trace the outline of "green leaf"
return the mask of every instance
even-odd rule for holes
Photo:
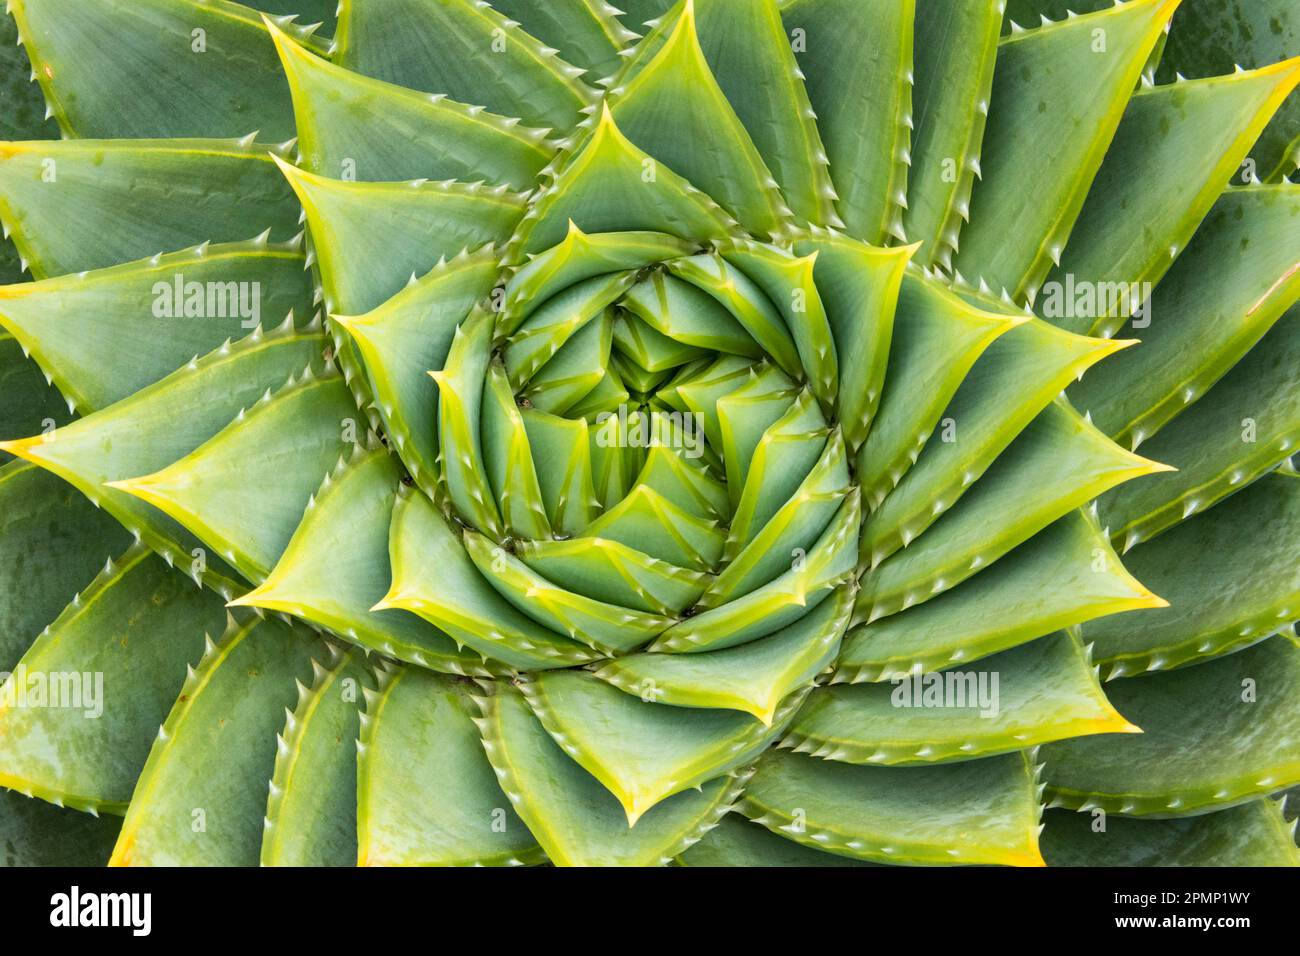
[[[1036,845],[1040,804],[1031,761],[1022,752],[961,763],[909,768],[859,766],[814,758],[774,749],[764,756],[739,805],[740,812],[778,834],[807,846],[862,860],[912,864],[964,864],[1043,865]]]
[[[297,202],[275,167],[268,146],[245,140],[184,139],[32,141],[0,144],[0,217],[37,279],[102,268],[208,242],[221,243],[243,240],[269,229],[272,241],[285,242],[299,232]]]
[[[1296,538],[1300,531],[1300,478],[1270,474],[1210,510],[1178,524],[1157,539],[1132,549],[1124,558],[1131,571],[1170,602],[1170,606],[1097,622],[1084,627],[1084,639],[1095,643],[1095,654],[1107,679],[1185,665],[1230,652],[1263,639],[1300,616],[1300,567],[1294,559]]]
[[[585,326],[598,317],[635,282],[635,273],[620,272],[596,277],[578,282],[559,292],[531,312],[523,323],[511,328],[502,356],[512,388],[519,388],[536,374],[573,337]]]
[[[1175,526],[1188,515],[1205,510],[1274,467],[1300,444],[1300,308],[1294,307],[1205,395],[1142,447],[1149,457],[1178,467],[1178,472],[1143,478],[1113,490],[1099,502],[1104,522],[1110,527],[1113,538],[1127,549]]]
[[[841,867],[870,866],[874,864],[820,851],[778,836],[760,825],[748,822],[740,815],[732,813],[723,817],[719,825],[705,835],[702,840],[676,859],[678,866],[716,867]]]
[[[287,316],[310,317],[312,295],[299,243],[270,245],[264,236],[248,242],[199,247],[113,267],[0,288],[0,325],[9,331],[53,379],[61,392],[77,407],[88,412],[104,408],[156,382],[192,358],[206,353],[254,328],[278,326]]]
[[[59,808],[40,800],[28,798],[16,792],[0,789],[0,867],[101,867],[111,854],[121,823],[120,819],[111,816],[97,817],[70,809]]]
[[[853,575],[858,553],[857,544],[861,514],[860,497],[854,490],[846,496],[833,519],[806,555],[795,555],[789,570],[769,583],[725,604],[679,621],[660,636],[649,650],[690,653],[733,647],[767,636],[803,617],[830,596],[834,588]]]
[[[685,178],[714,199],[754,235],[781,235],[791,212],[752,138],[714,75],[700,45],[694,3],[687,2],[661,44],[633,77],[611,88],[607,102],[619,129],[632,143]],[[734,8],[727,16],[736,18]]]
[[[591,675],[575,671],[551,671],[519,685],[535,715],[565,753],[604,785],[623,807],[632,828],[645,813],[673,795],[694,788],[756,758],[786,726],[806,695],[800,693],[783,703],[772,727],[738,711],[680,707],[626,694]]]
[[[478,254],[459,257],[442,264],[370,312],[360,316],[332,315],[332,322],[346,330],[361,355],[388,439],[415,481],[427,493],[432,494],[438,477],[437,388],[428,371],[445,366],[455,330],[477,303],[487,298],[497,278],[497,262],[489,249]]]
[[[884,250],[840,236],[798,241],[793,248],[798,255],[817,254],[813,275],[826,310],[838,360],[839,388],[836,411],[851,451],[863,442],[873,422],[883,391],[893,332],[893,321],[906,265],[916,250],[915,246]]]
[[[368,451],[355,450],[351,461],[327,475],[319,491],[314,494],[299,525],[269,576],[256,589],[230,603],[288,613],[326,629],[367,650],[443,672],[487,676],[490,672],[477,654],[461,651],[446,635],[404,610],[370,610],[387,592],[391,579],[388,550],[391,519],[399,483],[397,469],[386,451],[381,448]]]
[[[59,135],[58,125],[46,114],[46,106],[42,92],[35,80],[27,51],[19,44],[17,25],[10,15],[0,18],[0,85],[0,102],[4,108],[0,110],[0,137],[7,139],[56,139]]]
[[[422,178],[488,182],[520,191],[534,187],[539,171],[550,161],[556,145],[546,140],[546,131],[520,127],[517,121],[439,96],[422,93],[356,73],[315,56],[281,32],[271,30],[292,93],[303,166],[314,173],[334,178],[368,181],[402,181]]]
[[[820,758],[858,764],[911,765],[959,761],[1033,747],[1050,741],[1097,733],[1138,732],[1111,707],[1100,687],[1087,654],[1078,638],[1061,632],[986,658],[959,671],[919,673],[894,679],[891,684],[837,684],[815,689],[779,745]]]
[[[438,426],[443,474],[454,511],[468,524],[499,538],[502,532],[500,515],[484,469],[480,430],[483,386],[491,359],[493,316],[477,305],[465,320],[455,327],[444,366],[427,373],[438,386]]]
[[[52,383],[47,383],[42,370],[35,362],[25,355],[21,343],[6,333],[0,332],[0,393],[8,397],[0,413],[0,437],[15,438],[63,425],[73,419],[65,400]],[[13,460],[9,454],[0,452],[0,466]]]
[[[842,436],[837,428],[832,431],[818,460],[798,486],[742,548],[737,544],[734,554],[706,592],[701,602],[702,607],[715,607],[766,584],[790,566],[791,559],[806,553],[829,523],[843,498],[852,491]],[[787,444],[774,450],[789,454],[789,465],[798,473],[799,462]],[[772,463],[770,470],[774,475],[781,466]],[[765,464],[770,460],[768,455],[762,455]]]
[[[723,256],[707,254],[669,261],[666,266],[669,272],[708,294],[726,309],[762,349],[764,354],[788,375],[798,378],[804,374],[800,356],[785,320],[761,289],[740,270],[731,266]]]
[[[1046,826],[1040,841],[1044,856],[1051,866],[1098,867],[1290,867],[1300,865],[1300,857],[1293,839],[1295,823],[1286,823],[1277,800],[1259,799],[1223,811],[1174,820],[1136,820],[1119,817],[1107,819],[1101,830],[1094,815],[1054,810],[1045,813]]]
[[[307,368],[320,368],[324,341],[318,329],[295,331],[287,327],[267,335],[255,332],[236,346],[225,346],[126,399],[46,435],[0,443],[0,448],[31,461],[69,482],[167,560],[183,562],[198,577],[229,598],[244,585],[218,557],[198,548],[198,541],[177,523],[146,503],[106,483],[163,468],[188,454],[225,427],[240,409],[252,404],[266,389],[275,387]]]
[[[603,379],[609,362],[612,344],[613,324],[611,312],[606,310],[579,329],[529,381],[519,396],[539,410],[558,415],[563,415],[596,388]]]
[[[865,578],[860,603],[874,619],[920,603],[975,574],[1058,519],[1124,481],[1168,468],[1123,450],[1075,412],[1064,400],[1057,400],[1036,417],[972,487],[923,534],[909,546],[890,555]],[[874,556],[884,549],[882,542],[905,539],[905,532],[876,520],[873,514],[864,527],[863,548]],[[942,511],[943,501],[936,501],[932,510]]]
[[[1058,742],[1042,748],[1053,806],[1138,816],[1175,817],[1193,815],[1242,803],[1300,782],[1300,725],[1294,703],[1300,690],[1300,649],[1283,638],[1277,638],[1197,666],[1112,683],[1106,690],[1112,704],[1144,733],[1097,737]]]
[[[918,261],[926,265],[937,263],[949,270],[976,177],[982,174],[980,158],[998,51],[999,3],[922,3],[916,8],[914,49],[915,85],[912,95],[915,129],[912,139],[912,165],[908,181],[907,208],[903,215],[903,230],[912,240],[924,242]]]
[[[738,239],[720,248],[722,257],[760,287],[783,317],[799,354],[803,376],[825,410],[832,409],[839,388],[838,359],[829,319],[814,278],[816,255],[795,256],[779,247]]]
[[[972,578],[926,602],[849,631],[837,665],[835,681],[874,681],[895,679],[916,671],[933,671],[986,656],[1083,621],[1132,609],[1164,606],[1164,602],[1127,573],[1096,522],[1077,511],[1062,518]]]
[[[285,550],[323,476],[331,470],[348,449],[347,430],[356,430],[356,410],[340,375],[330,372],[320,375],[305,374],[301,380],[261,400],[198,448],[154,473],[114,481],[108,485],[146,501],[179,522],[255,584],[265,579]]]
[[[583,537],[611,540],[641,550],[662,561],[699,571],[711,570],[721,557],[725,534],[714,521],[697,518],[645,485],[639,485],[584,529]]]
[[[635,649],[660,633],[673,622],[667,618],[596,600],[583,594],[570,591],[541,576],[530,567],[480,534],[467,530],[464,535],[466,551],[486,581],[515,608],[545,628],[564,634],[605,654],[623,653]]]
[[[813,225],[843,228],[835,209],[835,193],[830,179],[827,156],[803,79],[782,20],[778,0],[694,0],[700,46],[713,75],[782,191],[796,218]]]
[[[346,68],[406,87],[449,96],[531,124],[566,131],[580,120],[580,111],[594,99],[594,92],[577,79],[585,71],[561,60],[556,51],[525,32],[492,7],[469,0],[368,0],[343,4],[336,41],[336,60]]]
[[[504,370],[498,362],[489,367],[485,398],[483,427],[484,451],[490,481],[498,501],[507,533],[512,537],[523,539],[547,538],[551,532],[523,416],[511,390]]]
[[[511,804],[556,866],[662,866],[695,842],[727,812],[744,784],[745,775],[725,776],[703,784],[700,789],[679,793],[651,808],[630,828],[624,808],[605,786],[570,758],[532,713],[522,693],[511,685],[494,684],[491,695],[481,701],[483,716],[478,722],[488,757]]]
[[[394,580],[389,593],[374,608],[402,608],[410,610],[442,629],[459,645],[467,645],[484,656],[522,670],[535,670],[584,664],[598,658],[589,648],[560,634],[548,631],[520,612],[498,594],[482,576],[466,552],[464,540],[422,494],[402,488],[394,510],[390,541],[390,557]]]
[[[1039,313],[1073,331],[1086,333],[1097,327],[1112,330],[1142,305],[1152,284],[1158,283],[1189,241],[1244,159],[1270,117],[1300,81],[1299,59],[1261,70],[1189,83],[1178,83],[1141,92],[1132,98],[1080,215],[1059,267],[1050,275],[1044,294],[1057,284],[1064,288],[1108,288],[1109,283],[1128,283],[1129,294],[1117,293],[1112,302],[1098,302],[1080,316],[1071,303],[1046,297],[1038,302]]]
[[[720,708],[750,713],[766,726],[772,726],[778,707],[798,688],[806,686],[833,661],[852,610],[853,589],[846,586],[803,617],[773,635],[733,648],[697,654],[669,654],[649,653],[626,656],[607,662],[594,675],[633,696],[683,708]]]
[[[979,276],[996,289],[1006,289],[1017,302],[1032,301],[1054,261],[1058,260],[1146,63],[1179,0],[1136,0],[1092,14],[1051,24],[1001,40],[982,157],[982,177],[975,189],[955,266],[968,275]]]
[[[608,106],[603,104],[592,132],[580,150],[556,174],[531,207],[511,245],[524,253],[538,253],[562,242],[575,224],[587,233],[638,231],[657,232],[696,242],[726,238],[741,227],[719,205],[676,173],[632,144],[616,124]]]
[[[1300,188],[1284,185],[1229,190],[1222,194],[1192,242],[1153,294],[1146,317],[1150,327],[1141,328],[1142,347],[1107,363],[1072,390],[1071,397],[1077,407],[1091,411],[1093,419],[1116,440],[1137,447],[1200,397],[1250,350],[1300,297],[1300,269],[1297,265],[1297,225],[1300,221]]]
[[[288,91],[264,18],[254,10],[226,0],[112,0],[87,5],[79,0],[13,0],[10,6],[48,102],[66,138],[240,136],[259,130],[272,141],[284,141],[295,135]],[[283,20],[278,26],[304,43],[312,43],[311,30]]]
[[[588,78],[610,76],[621,63],[620,52],[633,45],[639,36],[618,21],[619,10],[603,0],[573,0],[561,3],[538,3],[533,0],[494,0],[492,6],[511,19],[519,22],[528,33],[558,50],[565,60],[588,71]]]
[[[657,271],[630,289],[620,304],[659,333],[677,342],[696,348],[757,359],[763,357],[762,349],[749,332],[720,302],[694,284],[663,272]],[[727,362],[715,365],[709,370],[733,373],[747,367],[748,363]],[[709,381],[712,377],[703,371],[697,380]]]
[[[280,162],[280,167],[302,202],[323,281],[325,309],[331,314],[358,315],[375,309],[396,294],[416,275],[424,275],[447,259],[507,239],[524,212],[524,198],[501,187],[488,189],[478,184],[416,180],[399,183],[364,183],[325,179]]]
[[[169,568],[147,549],[136,544],[117,561],[111,561],[42,634],[22,658],[0,699],[0,738],[4,743],[0,766],[0,784],[60,804],[91,812],[124,813],[156,732],[181,689],[186,666],[202,656],[204,633],[219,633],[225,624],[224,604],[217,595]]]
[[[979,357],[999,337],[1027,320],[1027,316],[978,308],[937,283],[910,273],[904,276],[896,310],[883,391],[878,412],[857,457],[857,473],[871,505],[876,508],[911,465],[910,455],[919,453],[939,422],[943,412]]]
[[[545,862],[545,857],[498,784],[474,725],[479,712],[471,697],[475,685],[408,667],[382,671],[379,693],[367,691],[366,713],[362,718],[357,809],[360,865],[401,866],[527,865]],[[424,796],[412,801],[413,792]]]
[[[657,262],[690,254],[695,248],[692,244],[676,237],[652,232],[616,232],[588,235],[570,220],[564,239],[530,259],[506,283],[498,327],[502,334],[511,334],[538,308],[564,289],[599,275],[625,271],[636,271]]]
[[[1300,20],[1293,4],[1286,0],[1185,0],[1177,12],[1159,73],[1162,82],[1167,82],[1179,72],[1191,78],[1230,73],[1238,64],[1247,68],[1262,68],[1296,53],[1300,46]],[[1252,151],[1260,180],[1274,182],[1300,164],[1300,144],[1297,140],[1297,126],[1300,122],[1300,98],[1292,96],[1283,106]]]
[[[354,866],[357,861],[357,744],[361,712],[361,693],[372,682],[357,653],[342,653],[328,669],[313,659],[313,686],[298,683],[299,697],[296,709],[287,716],[285,727],[278,738],[274,772],[271,778],[259,862],[264,866]]]
[[[295,681],[311,676],[313,660],[328,648],[309,632],[255,619],[245,624],[232,619],[222,639],[209,645],[197,669],[191,668],[177,701],[160,730],[137,783],[110,864],[117,866],[256,866],[259,860],[268,787],[275,768],[278,732],[283,727],[284,713],[296,701]]]
[[[103,561],[125,549],[130,538],[110,515],[94,507],[76,488],[28,461],[11,461],[0,469],[0,672],[10,672],[44,627],[58,615],[71,596],[92,581]]]
[[[916,0],[790,0],[781,6],[785,29],[791,35],[829,161],[840,214],[851,236],[881,246],[890,238],[904,239],[900,216],[905,206],[912,123],[913,22]],[[861,42],[866,35],[877,39],[870,43]]]
[[[598,503],[594,488],[591,464],[591,443],[588,425],[584,420],[571,420],[533,409],[524,409],[521,414],[537,472],[539,487],[551,528],[556,534],[568,536],[579,534],[597,514]]]
[[[607,602],[662,615],[676,615],[697,601],[709,579],[707,574],[669,564],[632,547],[604,538],[584,537],[560,540],[521,541],[517,543],[516,552],[522,561],[543,576],[568,589]]]
[[[665,15],[679,0],[621,0],[619,7],[621,20],[631,29],[644,33],[644,27],[648,22]]]
[[[939,425],[922,449],[913,446],[909,454],[914,464],[868,518],[863,547],[873,567],[916,538],[965,493],[1016,438],[1058,395],[1063,387],[1105,357],[1134,343],[1129,341],[1089,339],[1061,331],[1040,320],[1032,320],[1007,332],[986,349],[956,392]]]

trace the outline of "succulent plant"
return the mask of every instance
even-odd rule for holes
[[[0,149],[0,218],[22,261],[0,293],[1,450],[0,617],[0,827],[7,863],[392,865],[1293,864],[1300,858],[1279,797],[1300,782],[1300,478],[1289,460],[1300,437],[1300,192],[1285,178],[1297,165],[1300,16],[1286,0],[1082,0],[792,0],[468,0],[343,0],[337,12],[304,0],[8,0],[31,69],[6,52],[3,97],[15,118]]]

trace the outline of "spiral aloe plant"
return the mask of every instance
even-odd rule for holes
[[[0,715],[0,829],[6,863],[395,865],[1296,864],[1298,851],[1279,796],[1300,781],[1300,478],[1290,463],[1300,429],[1300,190],[1285,178],[1297,165],[1300,18],[1292,0],[1080,0],[813,0],[495,0],[288,0],[8,0],[19,44],[4,60],[9,142],[0,143],[0,217],[20,259],[0,293],[0,450]]]

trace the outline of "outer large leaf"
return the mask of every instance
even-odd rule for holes
[[[0,468],[0,671],[10,672],[47,623],[51,623],[75,593],[90,583],[104,561],[122,552],[130,538],[110,515],[94,507],[76,488],[30,462],[14,461]]]
[[[1038,300],[1039,313],[1069,329],[1087,333],[1100,326],[1109,335],[1144,301],[1150,285],[1159,282],[1233,176],[1271,115],[1300,81],[1300,59],[1263,70],[1143,91],[1131,100],[1057,268],[1043,290],[1095,288],[1100,294],[1119,288],[1112,302],[1096,302],[1080,311],[1067,292]]]
[[[863,546],[873,567],[922,533],[966,492],[1024,428],[1044,410],[1067,384],[1103,358],[1134,343],[1098,340],[1071,335],[1040,321],[1031,321],[1004,334],[986,350],[954,395],[937,430],[921,450],[913,446],[910,454],[920,458],[868,519]]]
[[[311,293],[299,244],[269,245],[264,236],[249,242],[200,247],[92,272],[65,275],[35,283],[0,287],[0,324],[14,335],[53,379],[67,399],[85,412],[104,408],[165,377],[187,361],[258,328],[272,328],[295,316],[304,321],[310,317]]]
[[[744,777],[724,776],[702,785],[701,789],[676,794],[645,813],[632,829],[618,800],[594,777],[572,760],[532,713],[522,694],[511,686],[497,684],[493,694],[482,702],[484,716],[478,722],[488,757],[509,800],[553,862],[559,866],[662,865],[694,843],[727,812],[743,784]]]
[[[7,399],[0,411],[0,437],[9,439],[52,429],[67,423],[72,417],[65,400],[51,382],[47,382],[41,369],[35,362],[24,354],[21,344],[7,333],[0,333],[0,391]],[[0,466],[12,460],[12,455],[0,451]]]
[[[359,183],[322,178],[281,163],[281,168],[293,186],[304,207],[324,285],[324,301],[327,312],[357,315],[377,308],[402,289],[413,276],[426,274],[441,261],[508,238],[524,212],[523,197],[498,188],[488,190],[480,185],[417,180],[401,183]]]
[[[749,822],[738,814],[732,813],[724,817],[717,827],[707,833],[702,840],[677,859],[678,865],[705,867],[843,867],[871,866],[875,864],[821,851],[776,835],[761,825]]]
[[[1279,637],[1201,665],[1112,683],[1107,689],[1108,698],[1129,720],[1142,728],[1143,734],[1094,737],[1054,743],[1043,748],[1053,805],[1141,816],[1182,816],[1230,806],[1300,783],[1300,721],[1294,704],[1300,689],[1300,648]]]
[[[891,684],[834,685],[815,689],[795,719],[781,745],[822,758],[858,764],[906,764],[957,761],[1036,746],[1052,740],[1098,733],[1139,732],[1111,708],[1095,677],[1087,652],[1074,636],[1059,633],[981,660],[957,671],[896,677]]]
[[[356,73],[317,57],[284,33],[272,28],[293,99],[303,165],[312,172],[333,178],[367,181],[396,181],[422,178],[488,182],[528,190],[554,151],[554,145],[545,140],[545,131],[518,127],[517,122],[438,95],[432,96]]]
[[[313,660],[314,680],[310,689],[300,683],[297,709],[286,716],[286,725],[278,739],[275,769],[270,782],[260,859],[264,866],[352,866],[357,862],[357,739],[360,723],[362,694],[370,679],[357,653],[342,654],[329,670]]]
[[[137,544],[116,563],[110,561],[98,577],[78,595],[24,655],[12,678],[14,697],[0,703],[0,782],[5,786],[84,810],[124,813],[155,733],[179,693],[187,665],[201,658],[205,633],[220,633],[226,618],[221,600]]]
[[[196,670],[192,668],[177,702],[159,732],[139,780],[109,865],[256,865],[259,860],[267,793],[276,761],[276,736],[283,725],[284,711],[296,701],[295,681],[311,677],[313,656],[325,653],[327,646],[305,631],[255,619],[244,625],[233,620],[219,642],[210,646]]]
[[[982,163],[983,176],[973,193],[970,223],[963,232],[956,267],[971,276],[980,276],[996,289],[1006,288],[1017,301],[1032,300],[1053,262],[1059,258],[1143,67],[1180,0],[1136,0],[1097,13],[1048,25],[1004,39],[1000,44]]]
[[[1295,6],[1287,0],[1184,0],[1174,19],[1174,25],[1159,72],[1162,81],[1166,82],[1178,72],[1193,78],[1228,73],[1238,64],[1248,68],[1265,67],[1282,58],[1294,55],[1300,42],[1300,23]],[[1300,144],[1297,132],[1300,121],[1300,98],[1292,97],[1283,107],[1252,152],[1260,180],[1271,181],[1300,165]]]
[[[390,443],[418,485],[433,495],[438,472],[437,388],[428,371],[444,367],[455,330],[471,311],[492,290],[497,274],[496,258],[489,252],[477,255],[460,257],[438,266],[369,313],[354,317],[334,316],[332,321],[345,329],[359,349]]]
[[[132,477],[168,465],[197,448],[224,427],[241,409],[255,402],[262,393],[308,368],[319,368],[324,341],[318,330],[295,331],[286,327],[268,336],[256,332],[235,346],[225,346],[113,406],[45,435],[0,444],[0,449],[19,455],[64,478],[166,558],[184,563],[195,577],[203,578],[227,596],[242,585],[222,560],[197,548],[197,539],[148,504],[106,484],[111,481]]]
[[[10,7],[31,53],[38,80],[65,135],[80,137],[127,137],[240,136],[259,130],[274,142],[294,136],[288,91],[266,26],[258,12],[227,0],[108,0],[87,4],[79,0],[14,0]],[[280,27],[308,43],[311,31],[285,21]]]
[[[263,580],[286,548],[314,491],[351,445],[348,435],[356,430],[355,407],[338,374],[327,374],[320,376],[305,375],[302,380],[261,401],[190,454],[153,473],[110,482],[110,486],[147,501],[190,530],[252,582]]]
[[[872,620],[919,603],[974,574],[1061,517],[1119,483],[1167,468],[1121,449],[1063,402],[1056,402],[1040,413],[960,500],[910,546],[891,555],[863,581],[862,606],[869,607]],[[888,524],[870,518],[864,530],[863,547],[876,555],[895,532]]]
[[[0,146],[0,217],[37,278],[106,267],[209,242],[236,242],[271,229],[270,239],[281,243],[296,235],[298,210],[294,197],[276,170],[268,147],[246,138],[238,140],[85,140],[16,142]]]
[[[81,867],[102,866],[111,853],[120,825],[120,819],[110,816],[96,817],[70,809],[58,808],[41,800],[28,798],[14,791],[0,789],[0,866]]]
[[[1295,307],[1235,366],[1209,392],[1143,446],[1145,455],[1178,468],[1176,473],[1150,476],[1122,486],[1101,499],[1101,513],[1115,540],[1127,548],[1175,526],[1190,514],[1205,510],[1273,467],[1300,444],[1300,307]]]
[[[763,758],[740,803],[741,812],[782,836],[813,847],[859,859],[912,864],[960,863],[1043,865],[1037,846],[1039,799],[1033,771],[1027,756],[1019,753],[956,764],[906,768],[856,766],[773,749]]]
[[[904,230],[912,240],[926,243],[918,256],[924,264],[940,263],[949,269],[964,217],[969,215],[969,201],[976,176],[981,174],[980,157],[997,56],[1001,3],[994,0],[960,3],[923,2],[916,8],[915,64],[913,162],[908,183],[907,209],[904,214]]]
[[[1153,294],[1142,346],[1103,365],[1070,392],[1077,408],[1090,411],[1101,428],[1118,440],[1136,447],[1200,397],[1245,355],[1300,297],[1300,188],[1285,185],[1235,189],[1223,193],[1189,247]]]
[[[354,0],[343,3],[336,43],[339,63],[350,69],[411,88],[449,96],[537,126],[568,130],[580,119],[579,111],[593,99],[593,92],[577,79],[584,71],[561,60],[554,49],[545,46],[492,7],[469,0]]]
[[[543,862],[544,855],[500,788],[473,721],[479,715],[471,696],[473,685],[429,674],[414,667],[383,673],[379,693],[368,692],[361,743],[358,791],[359,861],[360,865],[518,865]]]
[[[631,142],[681,175],[721,204],[754,235],[777,235],[790,212],[758,150],[710,68],[699,42],[694,3],[687,2],[679,11],[663,41],[635,75],[611,90],[610,108],[619,127]],[[691,109],[680,109],[689,98]]]
[[[1077,511],[1060,519],[978,575],[934,599],[850,631],[837,665],[835,681],[872,681],[892,679],[916,671],[938,670],[1014,646],[1056,630],[1127,609],[1161,607],[1166,603],[1128,574],[1095,521]]]
[[[835,193],[830,181],[827,157],[809,98],[778,8],[778,0],[694,0],[701,47],[714,76],[782,190],[787,203],[798,218],[815,225],[836,227],[842,225],[835,210]]]
[[[1052,866],[1107,867],[1138,867],[1171,866],[1189,867],[1300,866],[1300,857],[1294,841],[1295,824],[1284,821],[1278,801],[1261,798],[1228,810],[1178,820],[1133,820],[1120,817],[1105,819],[1095,815],[1052,810],[1045,814],[1046,827],[1041,839],[1044,857]]]
[[[1297,537],[1300,533],[1300,478],[1271,474],[1212,509],[1183,522],[1155,540],[1131,549],[1124,560],[1131,571],[1170,602],[1170,606],[1095,622],[1084,627],[1084,639],[1096,643],[1095,653],[1107,678],[1179,666],[1223,654],[1258,641],[1300,617],[1300,564],[1295,559]]]
[[[912,119],[912,73],[914,0],[791,0],[782,7],[783,21],[792,38],[825,146],[838,199],[838,209],[850,235],[870,243],[883,244],[889,236],[904,239],[900,216],[905,205]]]

